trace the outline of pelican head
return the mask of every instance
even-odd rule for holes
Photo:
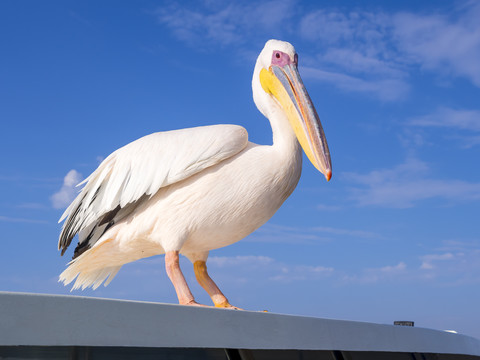
[[[298,56],[294,48],[290,43],[276,40],[269,40],[258,57],[252,81],[253,95],[256,106],[267,118],[272,119],[279,111],[285,114],[299,142],[312,164],[330,181],[332,174],[331,159],[325,135],[320,120],[313,104],[304,86],[298,71]]]

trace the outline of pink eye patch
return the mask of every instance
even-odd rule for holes
[[[293,60],[293,62],[289,55],[281,51],[273,51],[271,64],[276,66],[283,67],[292,63],[296,65],[298,64],[298,56],[296,53]]]

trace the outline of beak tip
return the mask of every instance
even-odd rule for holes
[[[332,172],[331,170],[327,170],[325,173],[325,175],[327,182],[330,181],[330,180],[332,176]]]

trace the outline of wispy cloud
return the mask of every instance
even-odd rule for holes
[[[289,283],[301,281],[321,282],[343,286],[349,286],[353,284],[369,286],[381,283],[415,283],[422,284],[427,281],[430,285],[453,286],[467,284],[480,283],[480,241],[474,241],[467,242],[455,240],[442,241],[442,246],[418,257],[413,255],[406,259],[381,266],[346,270],[341,267],[335,268],[321,264],[310,265],[294,263],[287,263],[266,255],[210,256],[207,262],[211,275],[215,279],[241,285],[257,283],[262,285],[266,282],[275,283]],[[168,283],[164,267],[164,256],[158,256],[153,258],[143,259],[128,266],[130,275],[136,277],[138,283],[149,283],[152,274],[161,278]],[[187,258],[181,257],[181,265],[186,274],[190,273],[191,265]],[[195,282],[193,275],[188,281],[192,286]]]
[[[172,3],[168,6],[158,8],[155,13],[159,22],[170,28],[176,37],[189,44],[200,48],[207,45],[206,42],[222,45],[241,44],[248,42],[248,37],[260,30],[270,31],[279,27],[293,12],[294,1],[286,0],[277,0],[252,3],[244,2],[219,2],[203,1],[193,9],[177,2]]]
[[[373,74],[388,76],[402,80],[412,66],[440,72],[444,75],[463,76],[479,87],[480,85],[480,24],[477,20],[480,16],[480,6],[478,2],[471,1],[463,4],[455,9],[452,13],[416,14],[405,12],[390,13],[382,12],[354,11],[346,12],[335,9],[319,9],[303,16],[300,28],[304,39],[321,43],[324,49],[317,57],[325,63],[335,64],[350,72],[369,72]]]
[[[242,283],[258,281],[259,279],[277,282],[310,281],[324,281],[328,279],[338,285],[347,285],[351,284],[368,285],[384,282],[398,282],[421,283],[435,279],[437,285],[455,286],[467,283],[480,283],[480,243],[476,241],[464,242],[456,240],[443,241],[441,247],[419,257],[413,256],[394,263],[381,266],[347,270],[321,265],[309,265],[286,263],[268,256],[257,255],[239,256],[213,256],[209,258],[208,263],[217,274],[221,272],[224,276],[241,278]]]
[[[436,179],[428,177],[429,168],[426,163],[414,158],[410,158],[404,163],[391,168],[376,170],[370,172],[366,174],[350,173],[344,173],[343,175],[346,180],[358,186],[350,188],[351,194],[351,199],[355,202],[357,206],[377,206],[395,208],[405,208],[412,207],[417,202],[423,200],[437,198],[455,202],[460,201],[470,201],[480,199],[480,183],[474,183],[461,180],[448,180]]]
[[[46,208],[46,206],[45,204],[30,202],[26,203],[22,203],[17,205],[16,208],[24,209],[41,210]]]
[[[329,83],[343,91],[369,94],[383,101],[394,101],[404,99],[409,92],[408,73],[401,62],[395,48],[391,46],[391,25],[388,14],[357,11],[347,13],[334,9],[319,9],[303,16],[300,22],[301,33],[306,40],[322,45],[315,55],[315,68],[308,68],[304,70],[306,76],[320,81]]]
[[[237,276],[242,276],[243,280],[261,277],[269,281],[277,281],[286,282],[319,279],[330,276],[334,273],[334,268],[317,265],[305,265],[287,264],[276,260],[270,257],[266,256],[251,255],[251,256],[218,257],[214,256],[208,259],[208,264],[215,268],[220,268],[224,271],[229,271],[230,267],[236,269]],[[242,274],[238,275],[238,269],[242,269]]]
[[[463,143],[463,146],[466,148],[474,147],[475,146],[480,145],[480,135],[478,136],[471,136],[465,137],[462,139]]]
[[[461,140],[462,147],[469,148],[480,144],[480,110],[464,109],[455,109],[447,107],[440,107],[429,114],[412,117],[407,120],[407,125],[413,126],[417,128],[443,128],[449,131],[447,137]],[[452,130],[456,130],[456,134],[452,134]]]
[[[336,274],[342,283],[347,285],[353,283],[363,285],[375,284],[383,281],[396,282],[423,283],[426,281],[437,286],[456,286],[466,284],[476,284],[480,283],[480,247],[478,241],[468,243],[456,241],[445,241],[442,249],[434,249],[431,253],[419,256],[417,260],[411,258],[408,262],[415,265],[407,265],[407,261],[401,261],[394,265],[389,265],[373,268],[366,268],[353,272],[343,272],[337,269]],[[445,247],[454,251],[444,251]],[[417,266],[418,260],[420,260],[420,265]]]
[[[355,43],[357,48],[368,46],[372,49],[370,53],[378,52],[379,47],[386,51],[385,35],[388,31],[390,24],[390,16],[381,12],[355,11],[346,12],[333,8],[321,8],[303,15],[300,24],[300,30],[304,38],[314,41],[320,41],[335,45],[339,45]]]
[[[349,286],[350,284],[371,285],[386,282],[396,282],[423,283],[435,279],[435,284],[444,286],[455,286],[467,283],[480,283],[480,247],[478,241],[474,242],[444,241],[442,248],[446,247],[448,249],[432,249],[432,252],[417,257],[413,256],[401,261],[377,267],[369,267],[348,270],[321,265],[307,265],[286,263],[268,256],[259,255],[210,257],[208,263],[212,271],[225,277],[241,279],[242,283],[265,281],[281,282],[308,281],[331,281],[335,284]]]
[[[249,256],[235,256],[231,257],[219,256],[214,256],[209,258],[208,261],[209,264],[215,266],[222,268],[222,267],[233,266],[240,266],[238,265],[245,266],[245,265],[252,266],[263,266],[268,265],[274,262],[273,258],[266,256],[247,255]]]
[[[392,101],[404,99],[409,92],[410,72],[419,67],[446,75],[463,76],[480,87],[480,22],[480,5],[473,1],[465,3],[455,9],[453,13],[415,14],[407,12],[365,11],[346,11],[331,7],[311,9],[306,13],[292,0],[280,0],[251,3],[241,2],[237,3],[204,1],[201,5],[186,7],[175,2],[154,12],[160,23],[170,29],[177,38],[203,51],[210,44],[240,48],[260,37],[259,33],[272,37],[297,38],[307,52],[301,54],[307,61],[306,75],[318,81],[330,83],[343,91],[368,94],[384,101]]]
[[[364,230],[337,228],[323,226],[298,228],[275,224],[267,223],[246,239],[246,241],[257,242],[287,243],[298,244],[317,244],[320,242],[331,241],[335,239],[349,237],[369,239],[379,239],[384,238],[379,234]]]
[[[420,257],[421,264],[419,268],[419,277],[428,280],[436,279],[439,283],[450,286],[466,284],[476,284],[480,283],[480,243],[478,240],[474,241],[468,241],[451,240],[447,241],[443,241],[443,245],[429,254],[424,255]]]
[[[480,41],[480,3],[473,1],[465,3],[452,14],[435,14],[423,15],[408,13],[399,13],[392,16],[393,32],[399,50],[408,56],[411,62],[420,64],[424,68],[465,77],[480,87]]]
[[[480,249],[480,240],[472,240],[468,241],[456,239],[452,239],[450,240],[446,240],[442,241],[442,246],[436,249],[436,251],[443,252],[471,252],[469,251]]]
[[[269,276],[269,280],[273,281],[284,282],[303,281],[308,280],[321,279],[332,276],[334,273],[334,268],[330,267],[318,266],[306,266],[304,265],[290,266],[282,265],[276,275]]]
[[[382,281],[391,281],[394,279],[398,280],[400,277],[404,277],[408,272],[407,266],[404,262],[400,262],[395,265],[388,265],[383,267],[377,268],[367,268],[357,274],[351,275],[345,275],[342,280],[347,283],[356,283],[365,284],[376,283]]]
[[[1,222],[20,223],[42,224],[46,224],[47,222],[48,221],[32,219],[22,218],[13,217],[5,216],[0,215],[0,220]]]
[[[368,231],[360,230],[355,230],[338,228],[326,227],[316,227],[311,230],[313,230],[322,233],[329,233],[327,234],[346,236],[357,238],[366,238],[370,239],[374,238],[378,239],[383,237],[382,236],[376,233]]]
[[[342,207],[338,205],[332,205],[322,204],[318,204],[316,207],[317,210],[326,211],[338,211],[342,209]]]
[[[347,92],[354,92],[371,94],[383,101],[389,101],[398,100],[404,98],[408,92],[409,86],[404,80],[395,78],[367,79],[363,79],[359,77],[348,75],[344,73],[326,71],[314,68],[307,67],[303,67],[302,72],[305,76],[305,77],[332,84],[336,87]]]
[[[300,30],[304,39],[321,46],[316,57],[324,64],[333,64],[349,72],[380,75],[399,78],[407,75],[402,65],[395,48],[391,46],[391,24],[390,15],[380,12],[355,11],[345,12],[330,8],[317,10],[304,15],[300,22]]]
[[[297,244],[301,243],[305,244],[316,243],[323,241],[329,241],[330,237],[321,236],[319,232],[311,228],[300,228],[268,223],[267,223],[245,239],[245,241],[258,242],[281,243],[290,243]]]
[[[69,205],[76,196],[78,192],[76,186],[82,179],[82,175],[75,170],[71,169],[64,178],[63,184],[60,190],[51,196],[51,202],[53,207],[57,209],[62,209]]]
[[[458,286],[466,284],[476,284],[480,283],[480,243],[478,240],[469,242],[454,240],[441,242],[443,245],[437,249],[432,249],[431,253],[423,254],[416,259],[411,257],[404,261],[400,261],[393,265],[389,265],[373,268],[369,267],[355,271],[342,271],[342,269],[336,269],[335,274],[339,283],[347,285],[351,284],[368,285],[386,281],[395,282],[423,283],[427,280],[430,285],[435,284],[435,286]]]
[[[426,127],[436,127],[453,128],[478,132],[480,132],[480,110],[453,109],[446,107],[440,107],[432,113],[427,115],[412,117],[408,120],[408,124],[410,125]]]
[[[396,63],[392,59],[384,60],[378,57],[382,54],[368,54],[368,51],[362,51],[350,48],[329,48],[324,53],[316,55],[318,59],[325,63],[336,64],[341,66],[347,70],[354,72],[367,74],[372,73],[387,77],[391,77],[399,79],[405,78],[408,75],[401,65]]]
[[[422,260],[421,269],[434,269],[436,265],[434,265],[435,263],[439,261],[452,260],[455,256],[451,253],[446,253],[442,254],[431,254],[425,255],[421,257]]]

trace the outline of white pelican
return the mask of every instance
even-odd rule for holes
[[[327,182],[331,177],[331,162],[328,147],[319,118],[297,70],[298,57],[293,46],[285,41],[269,40],[261,52],[255,66],[252,83],[254,101],[259,111],[269,119],[273,132],[273,145],[267,146],[248,142],[248,134],[244,128],[234,125],[215,125],[155,133],[137,140],[117,150],[107,157],[93,173],[80,184],[86,184],[77,197],[66,210],[59,222],[65,219],[58,245],[63,255],[75,235],[79,233],[79,241],[69,266],[59,277],[67,285],[77,278],[72,289],[91,287],[95,289],[105,280],[105,287],[124,264],[143,258],[165,253],[166,271],[175,288],[180,304],[197,305],[179,266],[179,254],[186,256],[193,264],[197,280],[208,293],[216,307],[234,308],[209,276],[205,267],[209,251],[237,242],[264,224],[279,208],[295,188],[301,174],[302,159],[301,146],[314,166],[325,175]]]

